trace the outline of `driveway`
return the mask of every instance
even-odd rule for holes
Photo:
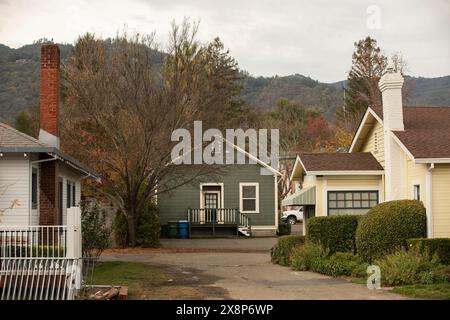
[[[404,297],[391,293],[385,290],[369,290],[365,286],[311,272],[298,272],[271,263],[268,251],[272,245],[276,242],[276,238],[255,238],[251,239],[218,239],[164,240],[162,250],[141,250],[135,254],[128,249],[125,254],[119,250],[109,251],[101,259],[110,261],[112,260],[142,262],[154,265],[166,266],[186,275],[186,277],[202,280],[202,277],[215,280],[209,285],[213,288],[220,289],[224,292],[223,298],[240,299],[282,299],[286,300],[301,299],[404,299]],[[217,295],[209,298],[217,300]],[[169,250],[177,247],[176,251]],[[187,252],[182,252],[184,247]],[[166,253],[164,248],[169,249]]]

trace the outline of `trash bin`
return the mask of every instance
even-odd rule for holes
[[[169,221],[168,224],[168,237],[171,238],[177,238],[178,236],[178,221]]]
[[[185,239],[189,237],[189,222],[186,220],[180,220],[178,223],[178,230],[179,238]]]

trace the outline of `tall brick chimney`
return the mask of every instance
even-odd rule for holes
[[[41,49],[40,76],[40,125],[39,140],[51,146],[59,148],[59,113],[60,91],[59,87],[60,83],[60,54],[59,47],[54,44],[42,44]]]
[[[60,91],[59,87],[60,83],[60,54],[59,47],[54,44],[42,44],[41,49],[40,78],[40,125],[39,140],[53,147],[59,148],[59,113]],[[58,165],[57,161],[50,161],[40,163],[40,174],[39,221],[39,225],[53,225],[60,224],[58,212]],[[47,159],[45,155],[42,159]]]

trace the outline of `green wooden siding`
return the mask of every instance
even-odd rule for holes
[[[168,221],[175,220],[182,220],[187,219],[187,208],[200,208],[200,183],[223,183],[224,193],[224,208],[239,208],[239,183],[248,182],[255,182],[259,183],[259,213],[250,213],[246,214],[251,220],[252,225],[271,226],[275,226],[275,196],[274,175],[260,175],[260,165],[248,164],[232,165],[226,167],[226,172],[218,177],[206,177],[194,183],[181,186],[170,192],[159,195],[158,199],[158,203],[160,214],[161,224],[167,224]]]

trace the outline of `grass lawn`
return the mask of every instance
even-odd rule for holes
[[[450,283],[441,283],[439,284],[422,285],[416,284],[418,285],[412,285],[397,287],[393,288],[392,292],[396,293],[415,298],[429,299],[450,300]]]
[[[97,285],[107,285],[128,286],[129,299],[143,300],[166,299],[203,299],[216,296],[220,297],[221,293],[214,289],[206,286],[201,282],[190,280],[193,277],[162,266],[152,266],[147,264],[134,262],[122,262],[112,261],[99,263],[95,268],[91,283]]]
[[[450,283],[442,283],[438,284],[423,285],[419,284],[395,287],[391,290],[394,293],[414,298],[427,299],[446,300],[450,300]],[[349,281],[356,284],[366,285],[366,278],[350,278],[345,278]]]

